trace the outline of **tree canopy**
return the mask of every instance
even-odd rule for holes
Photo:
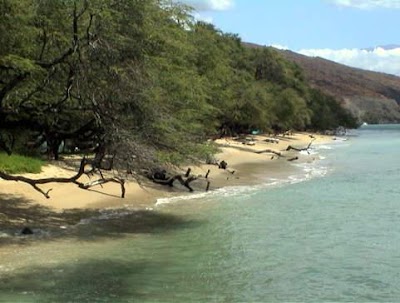
[[[194,20],[190,7],[161,0],[0,0],[0,148],[9,153],[16,150],[23,153],[33,152],[45,142],[49,156],[57,158],[61,144],[71,149],[105,150],[115,156],[117,165],[125,169],[136,170],[153,163],[203,157],[213,150],[206,142],[210,136],[248,132],[254,129],[266,130],[309,129],[331,129],[339,126],[354,127],[356,122],[332,97],[310,88],[298,66],[285,60],[271,48],[247,48],[237,35],[222,32],[210,24]]]

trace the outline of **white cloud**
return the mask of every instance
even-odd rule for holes
[[[273,47],[277,49],[284,50],[289,50],[289,47],[285,46],[286,45],[274,44],[270,44],[269,46]]]
[[[327,0],[330,2],[336,5],[343,7],[348,7],[368,10],[377,8],[396,9],[400,9],[400,0]]]
[[[180,0],[179,2],[186,4],[193,7],[194,8],[199,11],[220,11],[227,10],[231,9],[234,5],[234,0]]]
[[[213,22],[213,18],[208,16],[205,16],[196,12],[193,15],[194,19],[200,21],[206,22],[207,23],[211,23]]]
[[[346,65],[363,69],[387,73],[400,76],[400,47],[387,50],[381,47],[370,50],[352,49],[341,49],[337,50],[329,49],[305,49],[298,51],[298,53],[309,56],[320,57]]]

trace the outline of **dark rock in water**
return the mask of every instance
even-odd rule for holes
[[[29,227],[24,227],[21,232],[21,234],[25,235],[29,235],[33,234],[32,228],[31,230]]]

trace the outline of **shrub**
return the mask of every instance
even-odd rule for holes
[[[26,156],[23,156],[14,154],[10,156],[4,153],[0,153],[0,170],[7,173],[11,174],[24,173],[41,173],[41,168],[45,162],[39,159]]]

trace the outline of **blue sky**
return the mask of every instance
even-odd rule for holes
[[[319,56],[352,66],[400,75],[400,0],[180,0],[194,7],[196,18],[210,22],[223,31],[239,34],[243,41],[257,43],[263,45],[272,45],[285,48],[311,56]],[[398,48],[387,50],[374,47],[395,44]],[[368,51],[363,49],[373,47]]]

